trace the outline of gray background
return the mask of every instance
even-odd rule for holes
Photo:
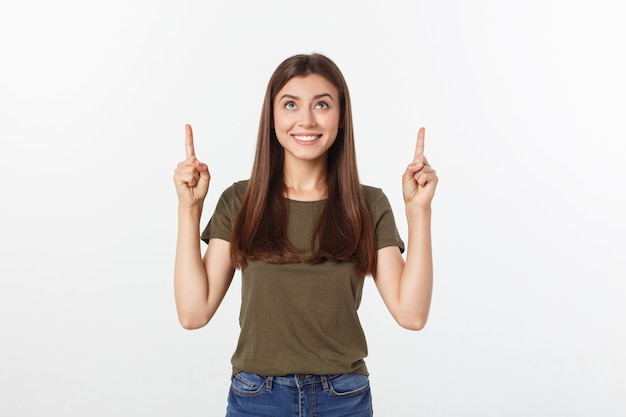
[[[214,320],[200,331],[183,331],[176,319],[172,281],[177,205],[172,178],[176,163],[184,157],[184,123],[194,126],[197,155],[210,165],[213,179],[203,218],[206,223],[223,188],[249,175],[262,98],[268,78],[281,60],[295,53],[322,51],[338,63],[351,87],[361,181],[383,188],[392,202],[402,236],[407,238],[399,178],[411,159],[418,127],[426,126],[426,154],[440,176],[433,219],[436,281],[430,321],[422,332],[404,331],[393,322],[369,278],[360,312],[370,345],[369,362],[377,416],[626,416],[626,267],[623,257],[626,230],[625,161],[626,68],[624,50],[626,6],[620,1],[420,1],[416,2],[266,1],[60,1],[3,2],[0,8],[0,173],[1,199],[0,326],[0,416],[223,416],[232,354],[237,336],[239,274]]]

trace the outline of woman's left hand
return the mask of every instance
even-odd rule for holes
[[[420,209],[430,209],[438,180],[435,170],[429,164],[424,155],[424,144],[425,130],[423,127],[419,129],[413,162],[409,164],[402,178],[403,197],[407,208],[412,207]]]

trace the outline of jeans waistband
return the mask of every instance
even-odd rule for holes
[[[323,375],[305,374],[288,374],[290,375],[274,376],[265,376],[266,379],[272,383],[275,383],[283,385],[292,385],[290,386],[309,384],[322,383],[322,385],[326,385],[329,380],[336,378],[342,374]]]

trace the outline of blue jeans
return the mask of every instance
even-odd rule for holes
[[[311,375],[270,376],[266,377],[240,371],[232,380],[228,400],[227,412],[226,417],[369,417],[373,416],[371,395],[368,376],[353,374],[327,375],[329,376]]]

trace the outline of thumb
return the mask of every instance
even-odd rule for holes
[[[402,177],[403,184],[404,183],[409,182],[413,179],[415,174],[421,170],[424,166],[423,163],[419,162],[415,162],[408,165]]]
[[[200,174],[200,179],[209,182],[210,178],[210,173],[207,164],[199,162],[198,160],[195,160],[194,165]]]

